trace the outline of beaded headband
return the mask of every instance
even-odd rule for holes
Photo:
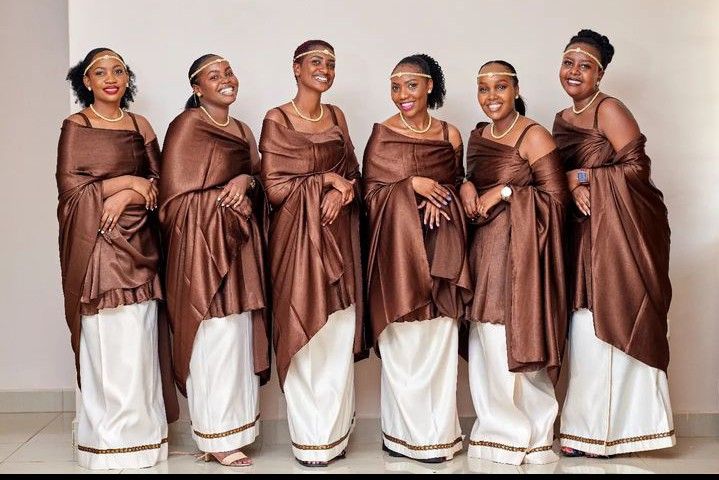
[[[431,79],[431,75],[426,74],[422,73],[406,72],[399,72],[392,74],[390,77],[390,79],[397,77],[401,77],[406,75],[410,75],[423,77]]]
[[[209,66],[216,63],[226,62],[230,63],[228,62],[230,61],[225,58],[218,58],[208,62],[197,69],[190,75],[189,80],[191,80],[204,69]]]
[[[86,75],[88,70],[96,63],[99,61],[107,59],[114,59],[118,60],[122,64],[124,68],[127,68],[126,65],[122,59],[115,55],[106,54],[96,58],[90,62],[83,72],[83,75]]]
[[[605,69],[604,68],[602,64],[597,58],[596,56],[589,52],[577,46],[573,48],[569,49],[562,53],[564,57],[567,53],[574,52],[582,53],[588,56],[593,60],[596,62],[600,69],[601,70]]]
[[[517,73],[505,72],[488,72],[484,73],[479,73],[477,76],[478,79],[482,77],[490,77],[499,76],[501,75],[506,76],[517,77]]]
[[[295,61],[301,57],[315,53],[318,53],[327,55],[334,59],[336,58],[334,54],[329,50],[325,48],[326,49],[318,49],[312,50],[299,54],[298,55],[294,57],[293,61]]]

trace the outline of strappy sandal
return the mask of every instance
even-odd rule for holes
[[[569,447],[561,447],[560,450],[563,456],[573,458],[578,457],[582,457],[586,455],[585,452]]]
[[[205,462],[210,462],[214,461],[224,466],[235,467],[240,467],[251,466],[253,463],[250,457],[247,456],[242,452],[238,450],[225,456],[220,459],[213,452],[204,452],[197,458]],[[222,453],[221,451],[216,453]]]

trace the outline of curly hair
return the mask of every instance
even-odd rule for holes
[[[445,83],[445,78],[441,67],[435,59],[426,54],[415,54],[404,58],[396,65],[393,71],[397,69],[400,65],[413,65],[419,68],[422,73],[430,75],[433,82],[433,90],[428,94],[428,98],[427,102],[430,109],[436,109],[442,107],[444,102],[444,98],[446,94]]]
[[[94,102],[94,95],[92,91],[87,89],[83,81],[85,75],[84,71],[97,55],[102,52],[110,52],[118,57],[125,63],[121,55],[109,48],[102,47],[92,49],[82,60],[68,70],[66,79],[70,84],[76,98],[76,102],[86,108]],[[120,102],[120,108],[125,109],[133,102],[137,89],[135,82],[135,75],[126,63],[126,69],[128,76],[128,85]]]
[[[613,57],[615,52],[614,48],[607,37],[589,29],[582,29],[574,36],[570,40],[565,49],[571,45],[578,43],[583,43],[591,45],[599,50],[600,54],[600,58],[603,69],[606,69]]]
[[[514,73],[515,75],[512,79],[515,87],[519,87],[519,81],[516,69],[510,63],[503,60],[491,60],[482,65],[479,70],[480,72],[485,66],[493,64],[498,64],[503,66],[509,69],[511,73]],[[518,96],[514,102],[514,107],[517,112],[522,115],[526,115],[526,104],[522,96]]]

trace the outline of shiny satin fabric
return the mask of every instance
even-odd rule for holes
[[[272,208],[269,246],[273,292],[274,342],[278,374],[281,388],[293,356],[326,324],[330,314],[356,304],[356,324],[353,350],[357,359],[366,356],[363,339],[363,307],[359,228],[360,199],[359,184],[355,189],[355,200],[343,208],[334,223],[323,227],[321,223],[321,201],[327,189],[323,187],[322,173],[333,172],[348,179],[360,178],[358,164],[348,132],[337,124],[327,131],[315,134],[302,133],[267,118],[263,124],[260,145],[262,156],[262,176]]]
[[[669,262],[670,230],[662,194],[650,180],[650,160],[645,151],[646,138],[643,134],[616,152],[600,130],[575,127],[562,118],[561,113],[556,116],[553,132],[566,170],[581,168],[590,170],[590,217],[585,217],[573,207],[569,223],[570,255],[568,259],[570,286],[570,305],[573,311],[586,307],[593,312],[596,337],[650,366],[666,371],[669,360],[667,333],[667,317],[672,291],[668,273]]]
[[[56,176],[59,195],[58,210],[60,258],[66,319],[71,331],[71,342],[75,356],[78,386],[80,385],[79,348],[82,315],[95,315],[100,310],[162,298],[158,268],[160,259],[155,218],[141,205],[129,205],[113,230],[100,234],[98,230],[103,209],[102,180],[125,175],[158,178],[160,153],[156,139],[145,145],[143,136],[138,131],[101,129],[80,125],[65,119],[59,140]],[[171,367],[168,331],[163,314],[158,314],[160,361],[165,381]],[[179,414],[174,390],[164,385],[166,411],[169,421],[174,421]]]
[[[367,279],[370,314],[375,346],[383,329],[392,322],[401,321],[426,320],[442,316],[457,319],[463,316],[466,304],[470,301],[472,287],[466,254],[466,228],[462,209],[457,192],[463,177],[462,148],[455,149],[448,140],[430,140],[416,139],[400,134],[381,124],[375,124],[365,151],[363,169],[365,200],[369,218],[369,246]],[[422,200],[412,189],[412,176],[422,176],[434,179],[451,192],[452,200],[443,210],[451,217],[449,223],[443,218],[440,228],[430,229],[423,225],[418,207]]]
[[[469,320],[506,325],[508,365],[511,372],[525,372],[548,368],[551,378],[556,381],[564,349],[567,324],[567,315],[563,240],[565,208],[569,198],[564,171],[556,149],[531,164],[520,156],[518,147],[498,143],[482,136],[484,123],[471,133],[468,148],[468,179],[473,182],[480,196],[490,189],[500,185],[509,185],[513,191],[510,202],[501,202],[491,210],[488,218],[479,217],[471,231],[470,262],[475,288],[473,301],[466,314]]]
[[[195,335],[203,320],[251,311],[253,321],[254,369],[263,384],[269,377],[269,324],[266,300],[265,267],[263,251],[266,220],[266,205],[259,177],[259,158],[255,145],[201,119],[199,109],[188,109],[176,117],[168,128],[163,149],[160,189],[160,217],[166,254],[166,292],[169,318],[173,329],[175,381],[184,394]],[[256,188],[249,194],[253,207],[251,218],[246,219],[233,209],[220,207],[215,200],[228,181],[241,174],[256,176]]]

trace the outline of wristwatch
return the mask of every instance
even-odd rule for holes
[[[500,196],[503,201],[509,201],[510,198],[513,192],[511,188],[507,185],[505,185],[500,191]]]
[[[577,173],[577,180],[580,185],[585,185],[589,184],[588,173],[584,170],[578,170]]]

